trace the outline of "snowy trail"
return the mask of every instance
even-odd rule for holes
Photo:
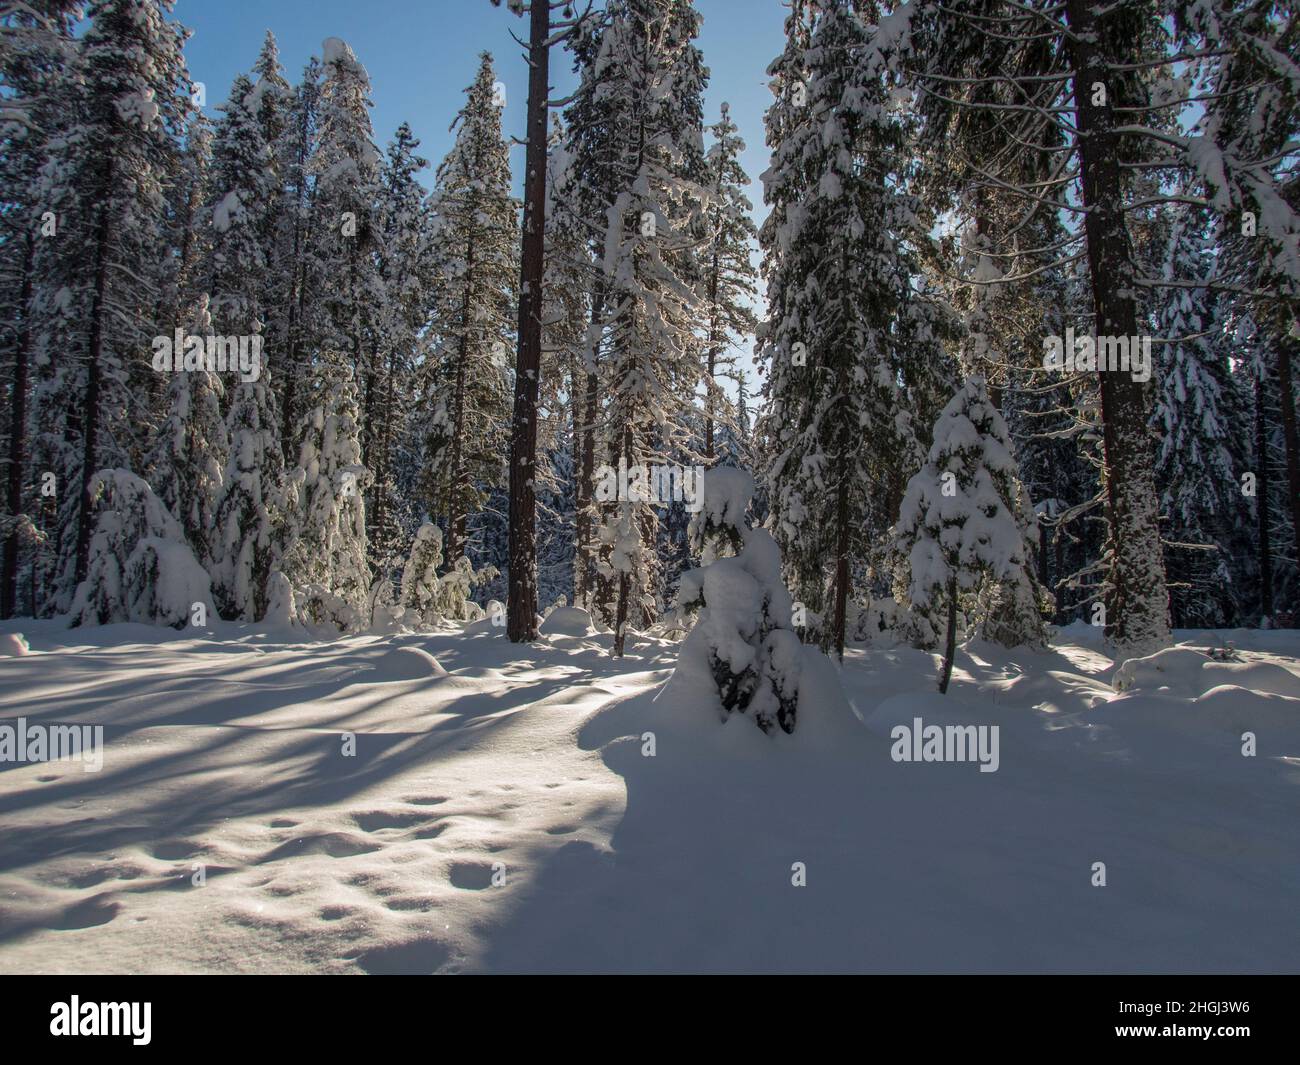
[[[861,722],[824,676],[811,676],[798,733],[772,740],[741,718],[724,725],[669,677],[676,645],[643,639],[616,665],[599,639],[557,635],[520,657],[487,625],[466,631],[290,645],[228,625],[217,643],[126,625],[90,632],[28,627],[35,654],[0,660],[0,719],[106,725],[104,770],[90,774],[74,763],[3,765],[0,781],[0,972],[309,971],[321,972],[886,970],[1175,971],[1300,970],[1300,698],[1230,686],[1200,697],[1141,684],[1119,695],[1110,685],[1113,665],[1078,633],[1047,655],[970,646],[960,655],[947,701],[930,690],[934,658],[911,650],[850,652],[842,678]],[[985,775],[974,765],[893,762],[888,725],[916,717],[1000,724],[1001,767]],[[1259,634],[1242,680],[1285,688],[1300,669],[1286,634]],[[1240,757],[1241,722],[1259,728],[1260,757]],[[412,647],[433,653],[450,674],[422,676]],[[1107,862],[1107,887],[1091,886],[1092,862]],[[792,886],[792,864],[803,863],[808,886]],[[343,755],[344,733],[355,733],[356,757]],[[196,862],[205,866],[206,885],[192,884]]]

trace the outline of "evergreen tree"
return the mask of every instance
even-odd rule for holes
[[[123,469],[102,470],[91,479],[91,498],[95,519],[86,579],[78,585],[70,610],[70,625],[106,624],[125,621],[182,628],[188,623],[213,616],[208,577],[185,542],[182,528],[144,480]]]
[[[606,208],[603,266],[608,305],[604,459],[611,468],[659,465],[691,458],[687,420],[702,368],[693,322],[701,273],[693,233],[698,227],[698,209],[704,199],[700,101],[707,77],[694,42],[699,18],[689,4],[675,0],[619,0],[611,5],[592,72],[605,97],[605,136],[612,139],[607,192],[615,194]],[[648,501],[628,499],[607,501],[598,538],[602,546],[599,570],[608,591],[598,599],[612,612],[615,656],[622,655],[627,625],[647,626],[658,615],[658,568],[654,556],[658,519]]]
[[[360,400],[361,461],[367,461],[371,434],[366,422],[375,402],[379,367],[375,310],[386,303],[375,256],[381,188],[381,155],[374,143],[369,113],[371,106],[369,75],[345,42],[331,37],[324,42],[324,74],[320,92],[318,145],[309,165],[315,178],[313,206],[314,222],[307,254],[312,261],[308,268],[320,281],[316,296],[325,311],[315,349],[349,353]]]
[[[1227,356],[1206,290],[1179,288],[1169,291],[1160,309],[1157,336],[1164,341],[1156,350],[1157,392],[1153,419],[1158,441],[1156,480],[1160,492],[1161,512],[1167,524],[1165,555],[1170,581],[1172,619],[1176,627],[1225,625],[1235,615],[1233,580],[1223,544],[1240,511],[1241,492],[1232,451],[1232,432],[1224,416],[1233,397]],[[1214,266],[1206,254],[1205,240],[1194,221],[1178,221],[1170,238],[1166,267],[1166,277],[1209,280]]]
[[[425,390],[438,397],[426,440],[424,479],[431,512],[445,519],[447,564],[452,567],[465,551],[468,516],[482,506],[490,487],[503,484],[509,402],[506,355],[518,275],[518,231],[510,185],[508,150],[502,134],[500,108],[494,99],[495,76],[490,55],[484,53],[464,107],[458,113],[456,141],[437,171],[433,202],[437,217],[433,235],[435,264],[443,279],[436,296],[434,326],[437,343],[427,362]]]
[[[249,621],[261,621],[271,607],[273,579],[280,561],[282,512],[288,504],[281,493],[288,491],[282,457],[280,429],[269,369],[265,365],[256,381],[242,381],[234,386],[226,423],[229,452],[217,504],[211,548],[214,591],[222,616]]]
[[[946,694],[954,658],[960,594],[977,591],[986,576],[1013,587],[1032,586],[1031,560],[1017,516],[1021,491],[1004,421],[989,401],[982,378],[971,377],[943,411],[934,429],[934,441],[925,464],[909,481],[896,530],[900,548],[909,554],[911,603],[932,625],[946,615],[946,639],[939,691]],[[1032,630],[1037,612],[1023,624]]]
[[[170,5],[158,0],[102,0],[89,6],[90,23],[79,43],[69,97],[67,126],[50,145],[40,196],[58,218],[65,239],[40,242],[36,262],[42,284],[37,306],[48,319],[47,351],[58,351],[65,366],[45,381],[43,414],[62,415],[66,465],[56,470],[60,482],[76,494],[73,509],[64,508],[63,517],[75,521],[75,536],[62,537],[56,602],[66,607],[72,584],[87,575],[94,518],[93,479],[101,466],[128,463],[141,450],[135,431],[149,424],[148,411],[140,411],[127,377],[142,373],[127,356],[146,349],[155,330],[146,317],[156,307],[157,279],[140,265],[164,263],[165,186],[189,100],[181,50],[184,30],[164,17]]]
[[[257,116],[257,95],[247,75],[239,74],[235,80],[214,135],[211,181],[212,195],[211,207],[212,245],[208,282],[211,295],[211,312],[216,334],[249,337],[262,332],[264,311],[262,305],[263,281],[266,274],[265,231],[273,194],[270,151]]]
[[[907,474],[919,464],[921,445],[912,419],[934,409],[940,384],[954,372],[939,342],[951,328],[942,306],[913,279],[919,274],[918,250],[929,244],[927,217],[919,199],[907,191],[909,148],[904,118],[889,106],[897,59],[887,35],[870,31],[844,0],[821,5],[803,58],[807,87],[776,104],[769,118],[774,161],[764,180],[774,210],[763,230],[769,311],[759,353],[769,366],[762,434],[771,466],[768,473],[776,535],[800,600],[820,615],[823,644],[842,655],[854,567],[880,556]]]
[[[716,413],[729,405],[725,393],[718,384],[719,374],[735,373],[735,358],[728,352],[744,338],[755,335],[757,322],[751,306],[756,294],[756,273],[749,256],[758,232],[748,214],[753,208],[744,191],[750,181],[738,159],[746,147],[724,102],[720,120],[710,128],[714,140],[706,156],[709,195],[708,216],[709,240],[702,250],[707,321],[705,380],[706,396],[705,409],[704,452],[707,459],[714,460]]]
[[[398,449],[407,445],[407,425],[414,367],[422,333],[430,317],[433,283],[429,238],[430,209],[417,175],[428,163],[416,154],[419,142],[404,122],[390,144],[382,182],[378,270],[387,301],[375,311],[376,359],[373,365],[374,384],[368,395],[370,406],[362,422],[370,437],[369,455],[374,478],[367,503],[368,539],[372,553],[378,561],[392,556],[408,535],[410,504],[403,499],[398,485]]]
[[[300,442],[299,462],[289,479],[292,534],[282,568],[294,587],[302,617],[314,624],[330,624],[342,631],[358,631],[369,624],[368,605],[371,582],[367,561],[364,493],[372,476],[361,462],[357,396],[350,369],[341,353],[327,353],[321,364],[320,404],[307,415],[298,435]]]
[[[180,524],[185,539],[200,562],[209,566],[219,545],[211,539],[217,528],[217,504],[220,497],[229,449],[229,439],[221,411],[224,388],[219,376],[201,367],[173,373],[167,391],[167,416],[161,425],[148,464],[150,484],[154,492]],[[207,297],[201,295],[193,309],[185,331],[191,336],[207,336],[213,333]]]

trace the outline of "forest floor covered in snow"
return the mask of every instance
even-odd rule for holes
[[[1300,640],[1295,632],[1231,632],[1242,661],[1224,664],[1180,648],[1130,666],[1120,679],[1090,628],[1070,627],[1045,654],[971,644],[959,653],[949,696],[934,692],[935,657],[911,649],[850,651],[839,684],[829,661],[808,658],[796,734],[765,736],[745,717],[721,725],[705,694],[680,676],[668,684],[678,645],[642,637],[615,663],[605,636],[554,633],[521,650],[487,622],[440,633],[301,642],[222,623],[206,638],[130,624],[69,631],[53,621],[0,626],[26,635],[31,653],[0,658],[0,723],[103,725],[106,751],[98,773],[72,761],[0,765],[0,972],[875,971],[1300,971]],[[894,762],[890,729],[915,720],[1000,726],[998,771],[970,763]],[[1216,646],[1213,633],[1178,632],[1185,646]],[[1259,753],[1243,757],[1243,732],[1254,732]],[[1096,862],[1105,863],[1106,886],[1094,886]]]

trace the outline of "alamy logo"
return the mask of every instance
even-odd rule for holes
[[[242,382],[250,383],[258,380],[261,373],[263,337],[258,334],[239,336],[187,335],[183,329],[177,327],[173,337],[159,335],[152,339],[153,356],[152,365],[156,372],[175,372],[201,370],[216,372],[238,371]]]
[[[137,1003],[117,1002],[113,1003],[81,1002],[79,996],[73,995],[70,1002],[56,1002],[51,1007],[50,1033],[55,1036],[131,1036],[134,1045],[148,1045],[151,1040],[151,1002]]]
[[[621,459],[617,468],[606,465],[598,467],[595,474],[594,493],[596,500],[602,502],[622,501],[647,503],[665,507],[673,502],[684,502],[687,512],[696,513],[703,507],[703,467],[653,466],[638,464],[630,467]]]
[[[1064,338],[1054,335],[1045,336],[1042,366],[1045,370],[1065,373],[1103,371],[1110,372],[1130,372],[1133,382],[1144,383],[1151,378],[1151,336],[1095,336],[1087,334],[1076,337],[1073,327],[1067,327]]]
[[[912,726],[898,725],[891,729],[890,736],[895,742],[891,750],[891,758],[896,762],[979,762],[981,773],[998,771],[1000,763],[1000,726],[972,725],[924,726],[920,717],[913,719]]]
[[[103,766],[103,726],[29,724],[25,718],[19,717],[15,724],[0,724],[0,762],[29,763],[66,760],[81,761],[85,772],[98,772]]]

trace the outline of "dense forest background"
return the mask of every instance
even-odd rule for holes
[[[578,88],[545,111],[543,284],[527,294],[542,337],[534,409],[536,533],[525,538],[540,610],[564,597],[616,632],[673,625],[699,582],[682,578],[701,562],[739,550],[747,526],[772,533],[801,636],[831,649],[887,631],[935,647],[949,624],[1011,644],[1045,640],[1048,624],[1101,623],[1117,648],[1154,649],[1176,628],[1293,623],[1300,485],[1292,357],[1300,347],[1297,21],[1292,3],[789,0],[785,51],[771,60],[763,225],[753,224],[736,123],[701,105],[709,74],[690,0],[549,5],[551,64],[572,64]],[[510,454],[518,447],[522,215],[501,123],[496,58],[486,53],[456,118],[456,140],[426,188],[419,143],[405,124],[379,142],[362,58],[333,37],[301,73],[284,71],[271,33],[211,122],[198,106],[183,55],[186,35],[164,0],[0,1],[0,432],[6,442],[0,613],[187,625],[198,602],[227,620],[296,622],[348,631],[473,619],[510,593]],[[745,468],[757,482],[747,516],[600,493],[601,468]],[[1044,368],[1052,337],[1148,338],[1151,376],[1084,366]]]

